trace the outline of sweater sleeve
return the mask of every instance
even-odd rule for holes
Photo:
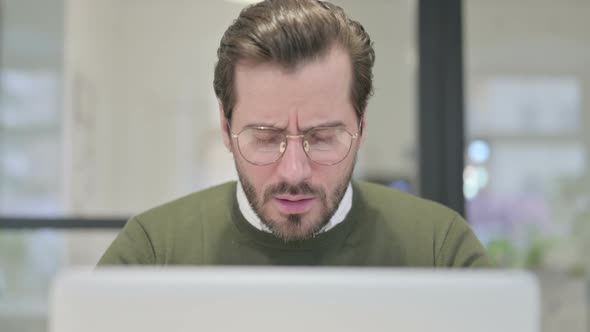
[[[148,234],[138,218],[134,217],[128,221],[123,229],[117,236],[98,262],[98,266],[105,265],[115,265],[128,264],[132,265],[147,264],[155,264],[155,252]]]
[[[485,249],[462,217],[457,214],[446,231],[446,235],[438,252],[436,258],[436,267],[461,267],[484,268],[489,268],[493,265]]]

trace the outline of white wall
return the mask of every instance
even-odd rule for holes
[[[129,215],[198,189],[235,178],[231,155],[224,150],[218,128],[218,118],[212,84],[216,50],[222,34],[241,9],[241,5],[217,1],[166,1],[70,0],[66,7],[66,59],[65,66],[66,114],[65,153],[67,157],[65,170],[67,213],[90,215]],[[369,122],[368,139],[359,160],[357,176],[377,175],[415,177],[415,109],[414,104],[415,72],[413,54],[413,7],[406,1],[339,1],[349,14],[363,23],[375,42],[377,57],[375,72],[376,93],[368,109]]]

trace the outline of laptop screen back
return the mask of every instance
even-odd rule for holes
[[[535,278],[525,272],[446,270],[419,270],[331,268],[208,268],[134,268],[102,269],[95,271],[71,271],[63,273],[57,278],[51,295],[50,332],[183,331],[254,331],[259,332],[346,331],[426,331],[449,332],[497,331],[539,332],[539,295]]]

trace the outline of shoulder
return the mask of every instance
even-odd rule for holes
[[[169,225],[172,221],[176,224],[186,222],[193,222],[201,217],[221,215],[227,212],[235,194],[236,182],[232,181],[196,192],[155,207],[133,217],[146,228],[157,227],[163,224]]]
[[[224,227],[229,219],[229,207],[235,194],[235,182],[231,182],[193,193],[143,212],[130,219],[100,260],[99,265],[126,264],[165,264],[173,262],[200,262],[203,242],[197,240],[210,237],[212,227]]]
[[[390,219],[403,223],[435,223],[440,226],[440,223],[446,223],[448,227],[452,221],[460,217],[455,211],[441,204],[406,193],[401,191],[376,184],[360,181],[353,181],[354,195],[359,195],[359,201],[367,207]]]
[[[455,211],[438,203],[379,185],[362,182],[354,182],[354,195],[358,195],[357,201],[368,215],[372,217],[384,233],[389,232],[395,234],[394,238],[404,246],[410,254],[412,262],[431,262],[436,266],[474,266],[483,267],[491,265],[484,248],[463,218]]]

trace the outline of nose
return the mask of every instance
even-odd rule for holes
[[[290,184],[296,185],[311,178],[311,163],[303,149],[301,141],[302,138],[298,136],[290,136],[287,138],[288,143],[285,151],[278,163],[277,168],[277,173],[282,180]]]

